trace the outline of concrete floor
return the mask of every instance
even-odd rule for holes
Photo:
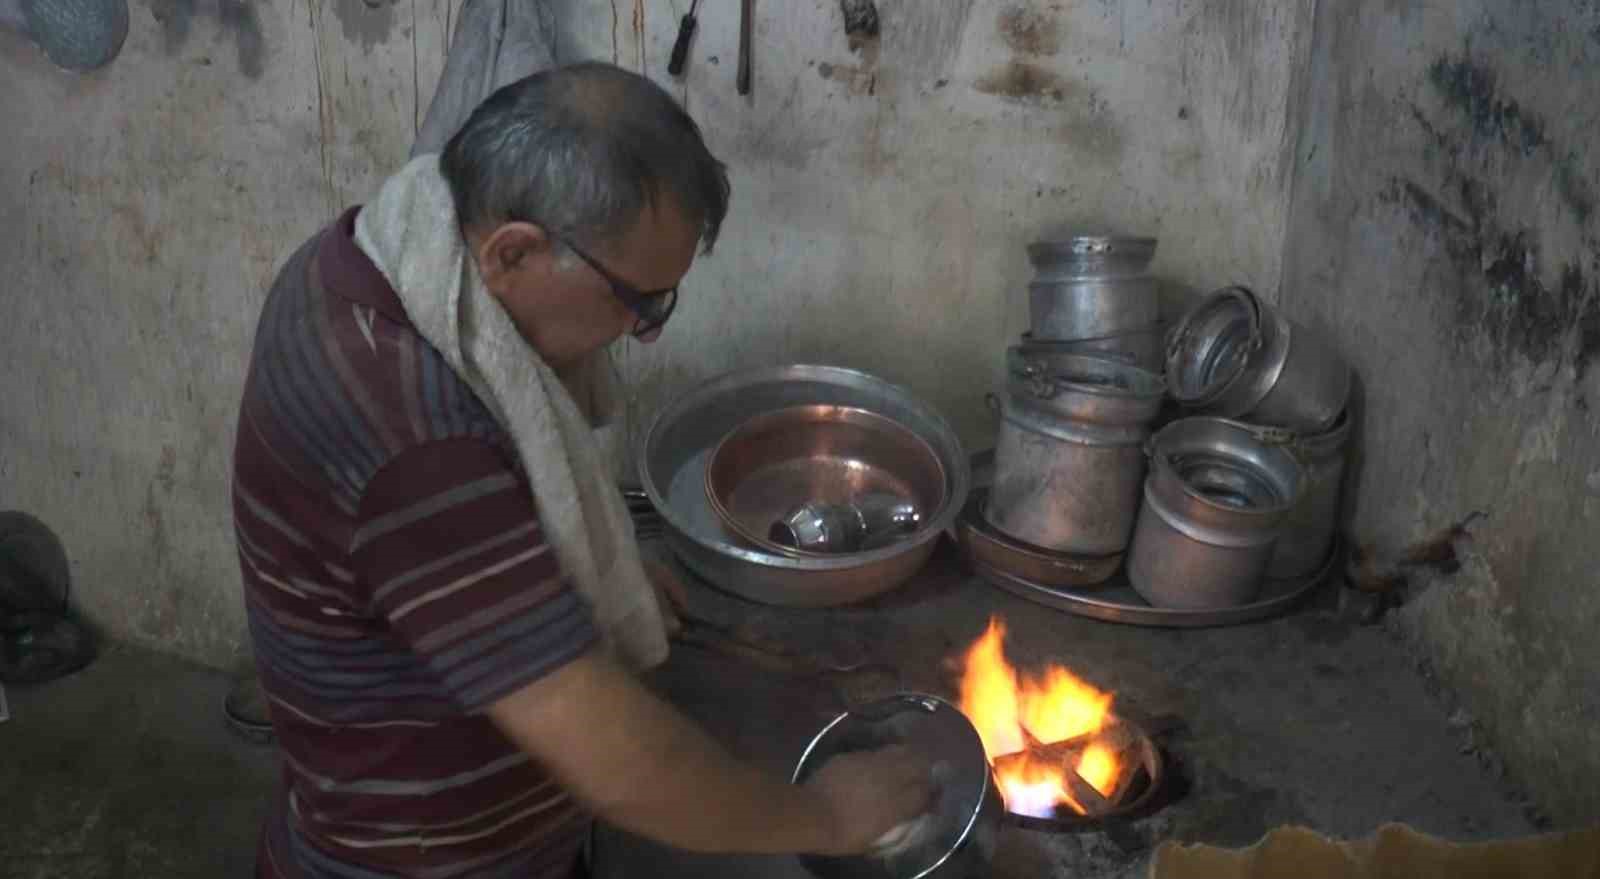
[[[1163,810],[1110,834],[1051,835],[1017,829],[1003,832],[995,877],[1139,876],[1154,844],[1169,838],[1244,846],[1279,824],[1298,823],[1340,836],[1363,836],[1385,821],[1401,821],[1446,838],[1479,839],[1528,833],[1530,824],[1483,770],[1401,649],[1379,629],[1354,626],[1315,608],[1270,623],[1227,629],[1182,632],[1129,628],[1082,620],[1033,606],[985,587],[940,557],[918,581],[871,607],[803,613],[755,607],[700,587],[692,590],[692,611],[703,618],[740,625],[747,636],[800,649],[826,644],[835,652],[860,651],[896,667],[903,687],[949,695],[953,681],[947,661],[980,633],[992,613],[1011,626],[1010,655],[1021,666],[1056,660],[1110,690],[1129,711],[1181,714],[1188,730],[1169,740],[1182,795]],[[41,688],[10,693],[14,718],[0,729],[0,877],[211,877],[249,875],[257,821],[276,770],[272,752],[236,741],[221,722],[225,677],[141,651],[112,649],[82,675]],[[681,647],[653,682],[740,754],[784,774],[809,738],[840,706],[838,691],[831,680],[777,675],[700,650]],[[604,829],[596,846],[600,877],[805,876],[791,858],[707,858],[676,852]]]

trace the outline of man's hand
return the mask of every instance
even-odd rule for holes
[[[934,792],[930,762],[903,746],[891,746],[876,751],[842,754],[830,760],[807,781],[805,787],[821,797],[831,818],[834,844],[829,850],[816,852],[823,855],[857,855],[867,853],[880,838],[900,825],[926,812],[932,803]]]
[[[491,705],[487,713],[506,735],[549,770],[577,798],[610,824],[679,848],[708,853],[843,854],[868,851],[879,838],[929,804],[930,769],[902,749],[840,756],[827,764],[806,785],[797,786],[736,759],[604,653],[595,649]]]
[[[681,580],[670,566],[658,560],[646,558],[643,562],[645,572],[655,590],[662,613],[668,636],[677,634],[682,628],[681,617],[687,604],[687,592]]]

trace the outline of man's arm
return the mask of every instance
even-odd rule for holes
[[[397,456],[370,481],[363,498],[351,559],[355,570],[373,589],[370,601],[398,639],[429,665],[463,712],[484,712],[593,811],[625,828],[678,847],[711,851],[851,853],[863,851],[881,834],[917,813],[929,795],[926,764],[903,753],[848,755],[825,766],[805,788],[796,788],[733,759],[700,730],[600,652],[590,610],[566,581],[536,519],[529,521],[534,499],[501,451],[477,439],[451,439],[426,443]]]
[[[793,786],[736,760],[685,717],[597,650],[592,651],[490,706],[488,715],[515,741],[601,817],[629,831],[685,849],[706,852],[859,854],[893,827],[919,813],[930,798],[927,763],[899,748],[836,758],[806,786]]]

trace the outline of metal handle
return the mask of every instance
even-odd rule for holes
[[[1262,318],[1261,313],[1262,309],[1260,301],[1256,294],[1250,288],[1237,284],[1233,284],[1221,289],[1225,291],[1235,291],[1244,296],[1250,305],[1250,334],[1247,346],[1248,352],[1252,354],[1259,350],[1264,343],[1264,334],[1261,329]]]
[[[740,39],[737,78],[737,90],[740,95],[749,95],[751,87],[751,61],[753,29],[754,0],[741,0]]]
[[[1276,446],[1288,446],[1292,451],[1300,446],[1298,433],[1285,428],[1239,422],[1234,422],[1245,429],[1259,441],[1264,444]]]
[[[677,77],[682,74],[685,64],[688,49],[691,38],[696,28],[696,17],[691,13],[683,16],[678,35],[671,54],[668,69],[669,75]]]

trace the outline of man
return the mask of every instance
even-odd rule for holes
[[[729,202],[726,175],[681,107],[649,81],[609,65],[587,64],[536,74],[491,95],[438,156],[415,159],[367,207],[352,209],[289,258],[264,305],[243,400],[235,455],[234,512],[252,639],[285,763],[282,790],[263,832],[257,874],[266,877],[479,876],[576,876],[590,812],[625,829],[686,849],[716,852],[856,854],[919,811],[929,798],[927,765],[900,749],[840,757],[802,788],[742,764],[640,684],[619,662],[628,635],[595,625],[606,587],[590,570],[627,572],[607,555],[577,573],[570,563],[606,542],[552,524],[572,500],[529,475],[583,469],[534,459],[519,396],[543,377],[582,363],[626,332],[648,341],[661,333],[698,247],[712,245]],[[472,341],[498,322],[510,327],[532,379],[495,381],[494,346]],[[544,425],[571,407],[565,392],[551,386],[531,421]],[[603,530],[604,510],[572,520]]]

